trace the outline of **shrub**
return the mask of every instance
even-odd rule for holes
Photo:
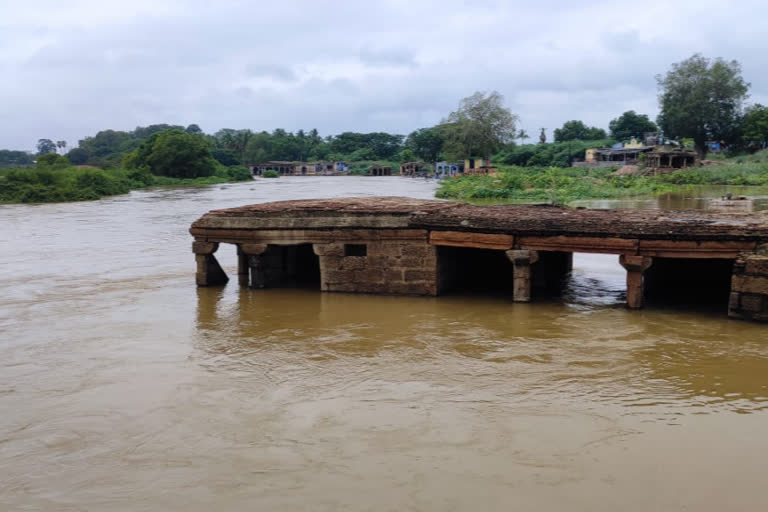
[[[226,174],[228,178],[232,181],[247,181],[252,179],[252,174],[250,170],[246,167],[237,165],[226,167]]]
[[[263,172],[262,177],[267,178],[277,178],[280,176],[278,172],[273,170],[267,170]]]

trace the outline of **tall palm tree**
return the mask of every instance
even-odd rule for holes
[[[517,138],[521,140],[521,145],[523,144],[526,139],[530,137],[528,133],[523,129],[520,129],[517,134]]]
[[[61,149],[62,154],[64,153],[67,145],[67,143],[65,140],[61,140],[56,142],[56,147],[59,149]]]

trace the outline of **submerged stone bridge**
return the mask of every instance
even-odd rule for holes
[[[768,321],[768,213],[722,213],[691,211],[566,209],[557,207],[524,205],[476,206],[447,201],[386,197],[275,202],[211,211],[192,224],[193,248],[197,261],[197,285],[223,285],[228,279],[213,255],[222,242],[237,245],[239,283],[256,288],[310,285],[326,291],[425,295],[436,295],[458,288],[472,288],[479,285],[509,289],[514,301],[527,302],[540,290],[556,290],[571,269],[573,252],[616,254],[627,273],[627,305],[631,308],[642,308],[646,293],[720,293],[732,317]]]

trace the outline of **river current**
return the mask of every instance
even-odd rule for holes
[[[196,289],[189,224],[208,210],[271,200],[368,195],[434,196],[433,182],[403,178],[295,177],[202,188],[149,190],[87,203],[0,206],[0,511],[208,511],[212,510],[359,511],[536,510],[540,511],[761,510],[766,506],[768,434],[768,330],[767,326],[728,320],[724,311],[658,306],[630,312],[623,307],[624,273],[615,256],[575,255],[573,275],[563,298],[514,305],[509,296],[458,295],[432,298],[326,294],[310,290],[250,290],[237,287],[235,250],[225,244],[216,255],[233,279],[225,288]]]

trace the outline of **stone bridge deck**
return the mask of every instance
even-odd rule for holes
[[[255,287],[271,286],[309,276],[307,268],[318,261],[321,290],[435,295],[451,288],[469,266],[493,262],[495,256],[477,252],[473,255],[466,250],[499,251],[512,263],[512,295],[516,301],[530,301],[536,273],[555,278],[570,270],[570,255],[574,252],[617,254],[627,271],[627,303],[632,309],[643,306],[646,270],[667,267],[667,278],[671,273],[668,260],[716,261],[727,264],[733,273],[729,309],[730,315],[768,321],[768,262],[762,253],[768,240],[768,213],[723,213],[692,211],[573,209],[527,205],[478,206],[446,201],[389,197],[385,198],[353,198],[275,202],[211,211],[192,224],[190,232],[195,238],[193,248],[198,257],[198,285],[219,284],[227,279],[213,255],[219,243],[236,244],[240,255],[240,282]],[[706,275],[707,267],[697,266]]]

